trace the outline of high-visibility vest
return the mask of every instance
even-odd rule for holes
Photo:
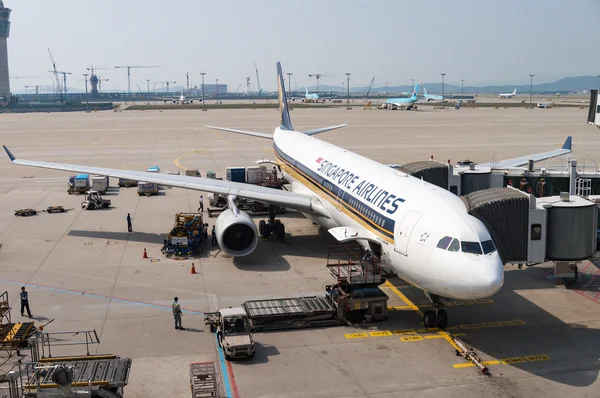
[[[180,304],[176,302],[175,301],[172,305],[172,309],[174,314],[181,314],[181,311]]]

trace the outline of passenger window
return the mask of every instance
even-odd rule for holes
[[[463,252],[468,253],[481,255],[482,251],[481,246],[479,242],[473,242],[463,241],[461,242],[462,250]]]
[[[442,250],[446,250],[451,242],[453,238],[446,236],[439,241],[436,247],[442,249]]]
[[[542,234],[542,228],[541,224],[532,224],[531,229],[531,240],[541,240]]]
[[[460,249],[460,244],[458,240],[454,238],[448,248],[448,251],[454,252],[458,252]]]
[[[496,249],[494,244],[492,240],[488,240],[481,243],[481,244],[484,254],[488,254],[494,252]]]

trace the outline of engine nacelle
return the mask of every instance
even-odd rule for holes
[[[221,249],[227,254],[234,257],[244,256],[253,252],[257,245],[258,241],[258,231],[256,225],[247,213],[236,209],[229,208],[219,215],[216,221],[215,230],[218,243]]]

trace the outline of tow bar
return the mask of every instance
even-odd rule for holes
[[[449,335],[450,338],[454,343],[458,349],[455,350],[457,356],[462,356],[468,361],[474,364],[478,368],[480,369],[483,374],[489,376],[491,375],[488,368],[484,365],[482,360],[478,356],[476,352],[462,341],[455,337],[451,335]]]

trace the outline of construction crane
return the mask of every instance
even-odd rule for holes
[[[236,95],[239,91],[242,85],[243,84],[240,84],[235,92]]]
[[[364,94],[365,99],[367,98],[372,88],[375,78],[376,77],[373,77],[368,88]]]
[[[128,65],[126,66],[115,66],[115,68],[125,68],[127,69],[128,85],[128,92],[131,93],[130,78],[130,72],[132,68],[156,68],[161,66],[146,66],[132,65]]]
[[[254,63],[256,74],[257,79],[258,95],[260,99],[261,93],[260,82],[259,77],[259,73],[257,65],[255,61],[254,62]]]
[[[177,82],[175,81],[165,81],[163,82],[159,82],[165,84],[167,88],[167,92],[169,92],[169,90],[170,84],[174,84]]]
[[[61,103],[63,99],[62,94],[61,85],[56,66],[55,62],[51,53],[50,49],[48,48],[49,55],[51,59],[52,65],[52,69],[54,70],[50,71],[50,72],[54,74],[55,79],[56,83],[56,93],[61,95]]]
[[[102,91],[101,86],[103,81],[109,81],[109,79],[107,78],[105,79],[98,76],[99,89],[100,93]]]
[[[246,80],[247,94],[249,94],[251,90],[251,82],[250,84],[251,77],[246,77],[245,80]]]
[[[39,93],[39,88],[43,86],[37,85],[33,86],[29,86],[25,85],[24,87],[27,89],[31,88],[35,88],[35,94],[38,95]]]
[[[327,76],[332,76],[334,75],[330,75],[324,74],[316,73],[314,74],[308,74],[309,77],[315,77],[316,79],[316,91],[318,94],[319,90],[319,81],[322,77]]]
[[[55,73],[64,75],[63,76],[63,90],[64,94],[66,94],[68,90],[67,87],[67,80],[66,75],[68,74],[72,74],[71,72],[57,71],[55,71]],[[48,72],[52,72],[54,71],[50,71]]]

